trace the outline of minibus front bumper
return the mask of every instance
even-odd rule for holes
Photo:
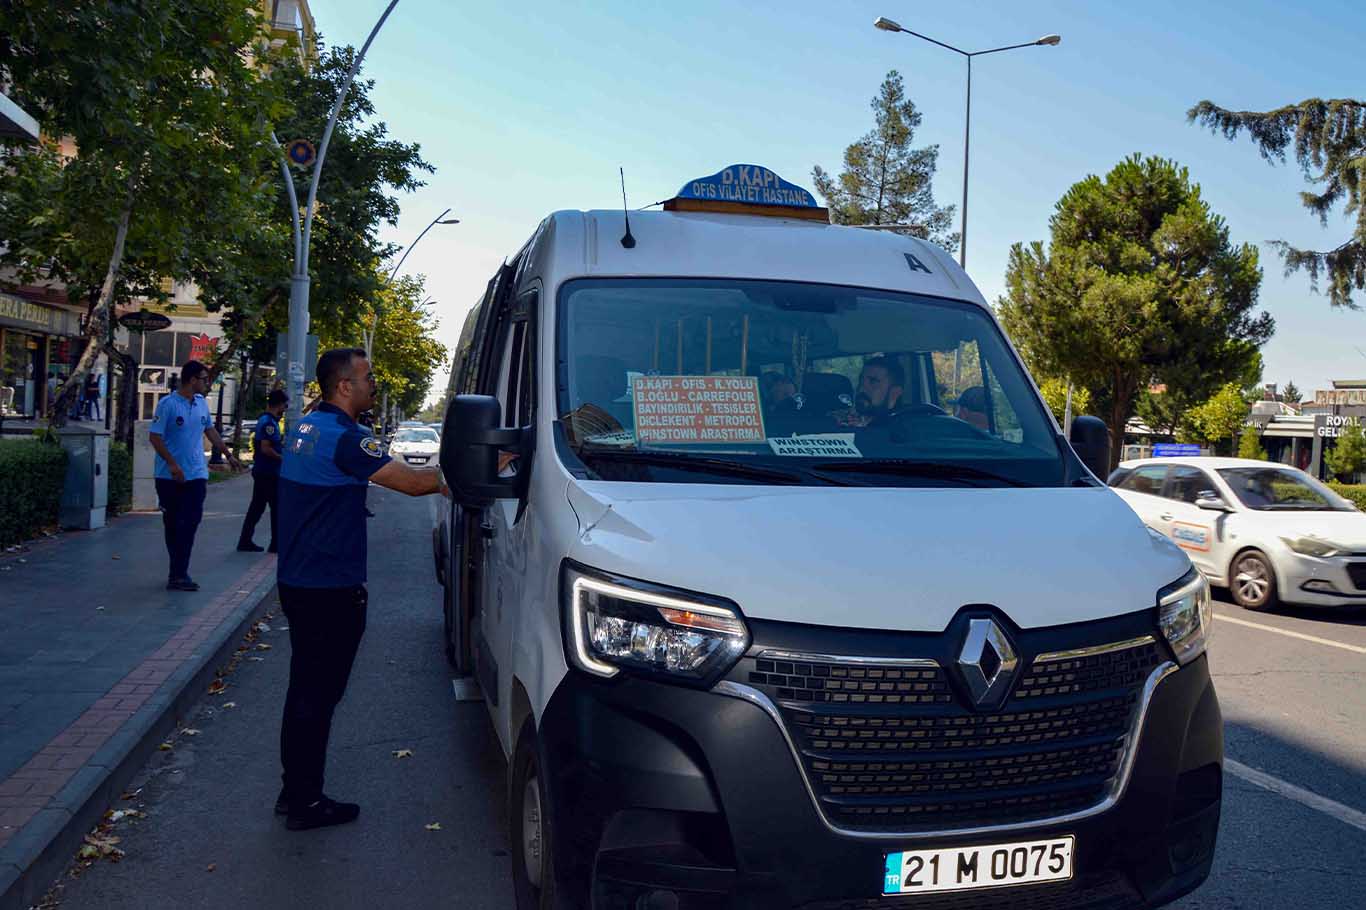
[[[574,671],[563,680],[539,720],[539,748],[549,799],[546,809],[560,891],[573,907],[854,908],[903,905],[907,899],[881,896],[886,854],[903,850],[1020,842],[1070,835],[1076,838],[1072,881],[916,896],[916,908],[1047,907],[1127,908],[1160,906],[1194,889],[1209,875],[1220,813],[1223,751],[1221,716],[1204,656],[1178,670],[1168,670],[1152,688],[1124,786],[1100,812],[1067,814],[1068,820],[1025,821],[1006,829],[893,836],[832,824],[822,812],[780,718],[762,704],[724,683],[706,692],[625,675],[605,680]]]

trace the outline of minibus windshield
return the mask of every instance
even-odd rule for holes
[[[558,414],[570,447],[595,476],[605,479],[678,482],[781,483],[893,486],[1059,486],[1068,474],[1056,429],[994,322],[976,305],[910,294],[831,285],[734,279],[577,279],[562,286],[557,309]]]

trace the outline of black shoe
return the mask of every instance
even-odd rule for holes
[[[264,550],[261,546],[257,545],[253,542],[248,541],[248,542],[238,544],[236,549],[240,552],[263,552]]]
[[[343,824],[354,821],[359,816],[360,806],[353,803],[339,803],[324,796],[305,806],[289,805],[286,821],[286,829],[298,831]]]
[[[364,511],[367,518],[371,518],[375,517],[375,513],[374,513],[366,507]]]
[[[289,812],[289,801],[286,792],[282,789],[278,797],[274,807],[274,813],[278,816],[286,816]]]
[[[166,587],[167,590],[192,592],[200,591],[200,586],[189,577],[181,579],[176,579],[168,580]]]

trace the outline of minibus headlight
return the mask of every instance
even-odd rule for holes
[[[1194,567],[1184,576],[1158,593],[1159,620],[1162,631],[1181,665],[1186,665],[1205,651],[1211,634],[1212,604],[1209,582]]]
[[[566,651],[571,663],[584,671],[607,678],[625,670],[702,687],[708,687],[733,666],[749,646],[749,633],[737,608],[722,601],[645,583],[590,574],[566,563],[563,575]]]

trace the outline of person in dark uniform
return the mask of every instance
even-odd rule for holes
[[[268,552],[277,552],[278,508],[278,480],[283,457],[280,422],[288,402],[288,396],[281,390],[276,389],[268,395],[266,412],[258,419],[253,435],[253,495],[240,533],[237,551],[261,552],[262,548],[253,541],[255,527],[268,505],[270,509],[271,537]]]
[[[277,578],[280,601],[288,619],[292,651],[289,682],[281,728],[282,791],[274,809],[294,831],[352,822],[359,815],[359,805],[331,800],[323,793],[325,758],[333,713],[345,690],[366,623],[368,594],[366,588],[367,543],[364,504],[369,481],[413,496],[437,493],[443,489],[438,468],[414,469],[387,456],[376,439],[355,421],[374,401],[375,379],[363,349],[345,348],[325,352],[318,361],[316,373],[323,399],[316,409],[291,427],[285,445],[279,488],[279,556]]]

